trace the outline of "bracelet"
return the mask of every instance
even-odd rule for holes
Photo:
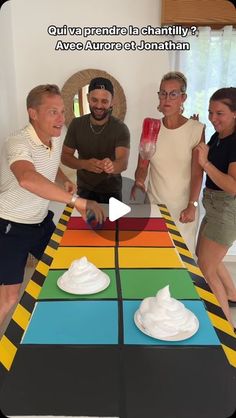
[[[75,203],[78,197],[79,197],[75,192],[72,196],[70,203],[69,201],[69,206],[74,207],[75,205]]]
[[[210,164],[210,161],[208,161],[204,164],[203,169],[205,171],[206,166]]]
[[[144,187],[145,185],[145,183],[138,180],[135,180],[135,185],[138,186]]]

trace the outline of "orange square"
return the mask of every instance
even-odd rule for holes
[[[138,233],[135,231],[119,231],[119,246],[122,247],[126,246],[133,247],[173,247],[173,243],[168,233],[169,232],[157,231],[145,231]]]
[[[95,246],[102,247],[115,246],[115,231],[107,230],[99,231],[95,232],[92,230],[66,230],[64,234],[60,243],[60,246]]]

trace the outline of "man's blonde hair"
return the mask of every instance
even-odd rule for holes
[[[31,108],[35,108],[40,105],[44,96],[50,96],[57,95],[61,96],[61,94],[60,90],[58,86],[53,84],[46,84],[44,85],[39,85],[32,89],[29,93],[26,100],[27,109]]]

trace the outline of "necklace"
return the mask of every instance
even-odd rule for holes
[[[105,128],[107,124],[107,122],[103,125],[102,126],[100,129],[101,130],[95,130],[91,122],[90,123],[90,127],[92,132],[96,135],[98,135],[102,133]]]

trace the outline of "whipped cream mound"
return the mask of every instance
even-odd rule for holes
[[[139,322],[146,331],[156,338],[162,338],[175,336],[181,332],[195,332],[197,323],[195,315],[183,305],[184,304],[170,296],[169,285],[168,285],[159,291],[155,297],[149,297],[144,299],[141,303],[136,315]]]
[[[84,294],[95,293],[100,291],[104,288],[109,284],[110,280],[109,276],[97,268],[95,265],[88,261],[86,257],[83,257],[78,260],[73,261],[70,267],[60,278],[60,287],[69,292],[73,293]]]

